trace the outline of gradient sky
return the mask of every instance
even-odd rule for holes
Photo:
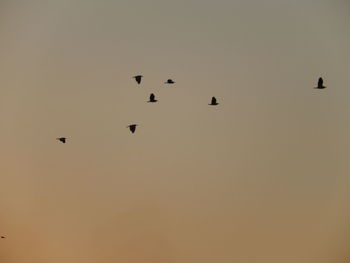
[[[0,241],[0,263],[108,263],[112,262],[135,263],[296,263],[348,263],[350,259],[349,245],[350,241],[350,136],[350,2],[346,0],[267,0],[263,1],[223,0],[143,0],[114,1],[70,0],[43,1],[0,0],[0,120],[1,124],[0,171],[0,234],[8,237]],[[323,77],[328,90],[313,90],[319,76]],[[151,91],[157,95],[159,104],[146,104]],[[130,123],[140,124],[135,134],[131,134],[126,127]],[[216,96],[220,104],[217,108],[208,106],[211,96]],[[145,75],[139,87],[131,77],[137,74]],[[61,136],[69,137],[65,146],[54,139]],[[177,83],[171,87],[162,83],[172,77]]]

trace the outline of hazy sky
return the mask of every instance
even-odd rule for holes
[[[44,1],[0,0],[0,121],[1,125],[0,172],[0,234],[8,237],[0,240],[0,263],[122,263],[281,263],[349,263],[350,223],[350,98],[350,2],[346,0],[267,0],[263,1],[223,0],[142,0],[115,1],[69,0]],[[313,90],[319,76],[324,78],[327,90]],[[211,96],[216,96],[220,104],[217,108],[208,106]],[[146,103],[152,91],[160,101],[155,104]],[[126,127],[131,123],[140,124],[134,135]],[[132,77],[137,74],[145,75],[139,87]],[[68,144],[60,144],[55,137],[68,136]],[[162,84],[171,77],[177,82],[174,86]]]

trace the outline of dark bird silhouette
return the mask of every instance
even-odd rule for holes
[[[166,84],[174,84],[175,83],[172,79],[168,79],[165,83]]]
[[[154,103],[158,101],[155,99],[155,96],[152,92],[150,95],[149,101],[147,102]]]
[[[1,236],[1,239],[4,239],[5,237],[6,236]]]
[[[61,138],[55,138],[58,140],[63,143],[66,143],[67,138],[63,137],[59,137]]]
[[[215,97],[212,97],[211,102],[212,103],[208,104],[214,106],[220,104],[218,103],[217,102],[217,101]]]
[[[136,130],[136,126],[139,126],[136,124],[132,124],[128,126],[127,126],[130,130],[133,134]]]
[[[327,87],[323,85],[323,80],[321,76],[318,80],[317,88],[316,86],[315,89],[324,89]]]
[[[135,78],[136,81],[139,85],[141,82],[141,80],[143,76],[141,75],[137,75],[132,78]]]

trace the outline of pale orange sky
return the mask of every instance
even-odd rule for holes
[[[0,235],[7,235],[0,242],[0,263],[92,263],[96,262],[159,263],[233,262],[248,263],[311,263],[349,263],[350,221],[350,163],[350,102],[350,67],[349,2],[344,0],[266,1],[153,0],[105,1],[80,0],[44,1],[0,1],[0,119],[1,123],[0,172]],[[313,90],[319,76],[324,77],[326,90]],[[135,134],[131,134],[125,127],[131,123],[140,124]],[[208,106],[211,96],[216,96],[220,104],[217,108]],[[152,91],[160,101],[155,104],[146,103]],[[137,74],[145,75],[139,87],[131,77]],[[65,146],[54,139],[61,136],[69,137]],[[169,87],[162,83],[172,77],[177,83]]]

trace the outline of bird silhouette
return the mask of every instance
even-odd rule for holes
[[[1,236],[1,239],[5,239],[5,236]]]
[[[217,101],[215,97],[212,97],[211,102],[209,105],[215,106],[219,104],[218,102],[217,104]]]
[[[147,102],[154,103],[158,101],[155,99],[155,96],[152,92],[150,95],[149,101]]]
[[[128,126],[127,126],[130,130],[133,134],[136,130],[136,126],[139,126],[136,124],[132,124]]]
[[[141,82],[141,80],[143,76],[141,75],[137,75],[132,78],[135,78],[136,81],[139,85]]]
[[[59,137],[61,138],[55,138],[58,140],[63,143],[66,143],[67,138],[63,137]]]
[[[168,79],[165,83],[166,84],[174,84],[175,83],[172,79]]]
[[[318,82],[317,87],[313,87],[316,89],[324,89],[327,87],[323,85],[323,80],[321,76],[318,80]]]

